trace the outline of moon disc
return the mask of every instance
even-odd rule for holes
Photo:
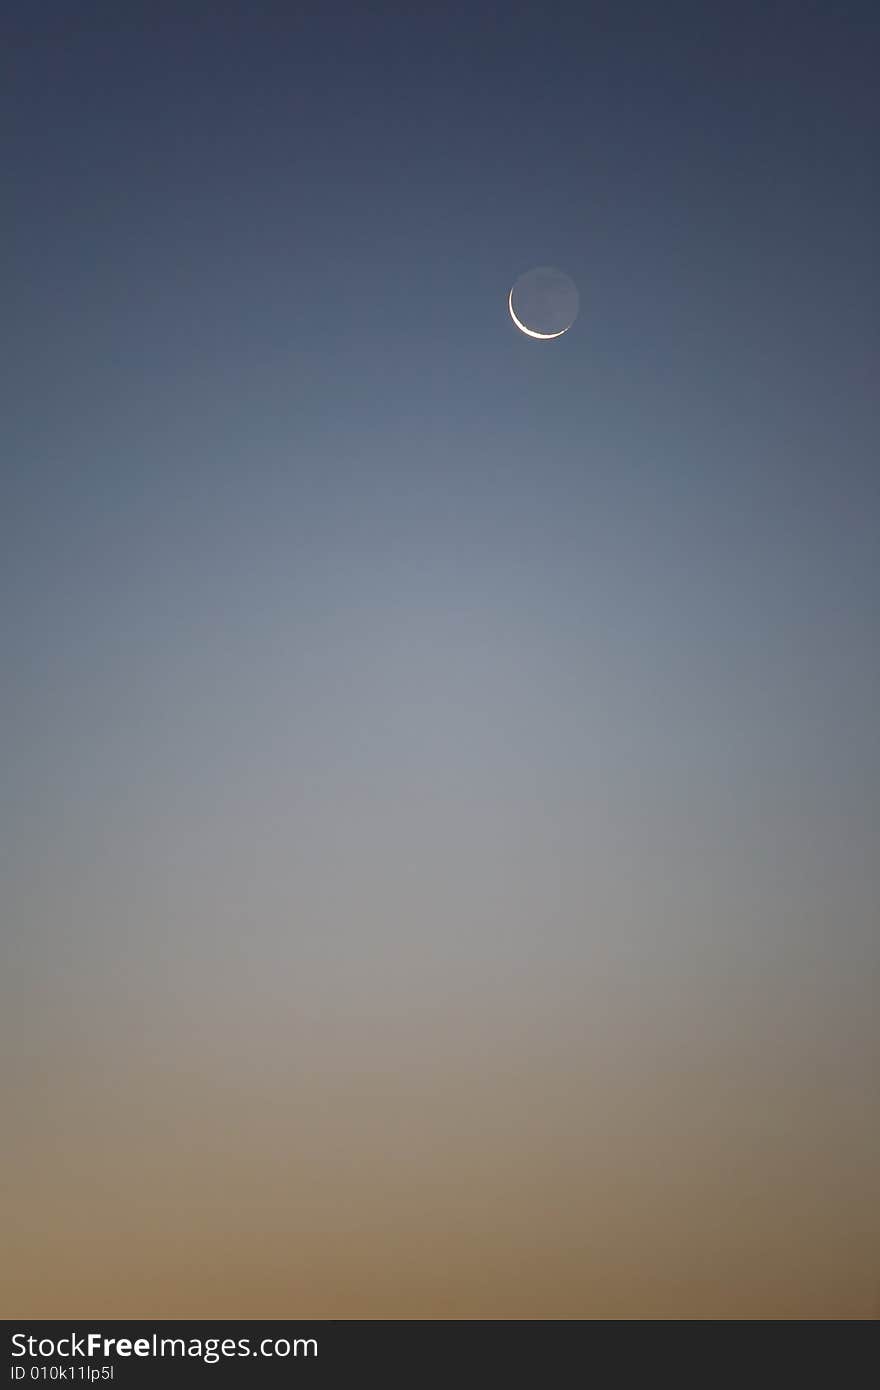
[[[569,276],[554,267],[543,266],[527,271],[517,279],[510,293],[509,306],[512,319],[518,328],[529,336],[547,339],[560,336],[570,328],[578,313],[579,299],[577,288]]]

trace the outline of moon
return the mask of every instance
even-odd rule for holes
[[[529,328],[518,319],[513,307],[513,290],[511,289],[509,297],[509,311],[512,319],[517,328],[523,333],[532,338],[543,340],[548,340],[557,338],[569,330],[567,327],[555,333],[549,334],[540,333]]]
[[[509,293],[508,306],[511,319],[519,331],[531,338],[546,341],[558,338],[568,331],[577,316],[579,305],[578,291],[572,280],[554,267],[542,266],[526,272],[518,278]]]

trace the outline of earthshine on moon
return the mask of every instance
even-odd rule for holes
[[[526,336],[545,341],[560,337],[570,328],[578,313],[579,301],[577,288],[568,276],[553,267],[538,267],[519,276],[509,294],[508,305],[511,318],[516,327]]]

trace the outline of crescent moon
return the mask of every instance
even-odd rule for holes
[[[525,326],[517,317],[513,308],[512,301],[512,296],[513,290],[511,289],[509,296],[509,310],[512,320],[517,328],[526,335],[536,339],[545,340],[549,340],[557,338],[567,332],[570,325],[558,332],[550,334],[540,333]]]

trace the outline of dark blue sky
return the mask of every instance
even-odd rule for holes
[[[853,1212],[834,1208],[831,1191],[870,1196],[879,1134],[864,1121],[878,1039],[867,982],[876,977],[880,796],[878,578],[877,7],[867,3],[460,5],[139,4],[10,4],[4,22],[0,109],[5,196],[0,575],[4,658],[0,814],[15,968],[10,998],[51,1082],[70,1037],[43,1033],[41,1019],[86,1015],[82,1083],[107,1042],[138,1071],[132,1020],[144,998],[186,1056],[195,1017],[210,1057],[219,999],[240,998],[246,1049],[281,1066],[303,1034],[322,1059],[427,1055],[442,1074],[453,1038],[494,1039],[498,1058],[555,1058],[600,1114],[618,1088],[646,1124],[628,1085],[659,1057],[705,1054],[742,1083],[726,1123],[754,1122],[768,1144],[769,1247],[755,1234],[749,1257],[767,1272],[762,1307],[860,1307],[871,1253]],[[581,315],[565,338],[541,344],[516,333],[505,304],[513,280],[537,264],[556,264],[578,283]],[[789,1122],[791,1154],[808,1155],[801,1188],[785,1187],[786,1151],[757,1121],[795,1076],[820,1090]],[[683,1129],[641,1135],[645,1153],[674,1151],[680,1173],[721,1174]],[[560,1257],[547,1276],[553,1309],[584,1310],[589,1270]],[[709,1216],[696,1214],[677,1287],[697,1290]],[[650,1263],[636,1297],[624,1271],[609,1308],[652,1308]],[[562,1103],[546,1117],[548,1151],[571,1156]],[[618,1248],[636,1248],[621,1213]],[[478,1307],[462,1274],[460,1309]],[[218,1040],[214,1080],[230,1075]],[[454,1123],[443,1141],[463,1164]],[[106,1003],[119,986],[133,1012]]]

